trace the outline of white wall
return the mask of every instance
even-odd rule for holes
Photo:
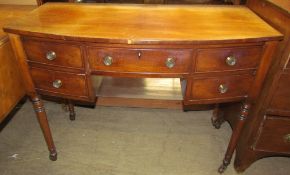
[[[12,4],[27,5],[36,5],[37,4],[36,0],[0,0],[0,4]]]

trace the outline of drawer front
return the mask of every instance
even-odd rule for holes
[[[24,48],[27,55],[27,60],[35,62],[50,65],[51,65],[76,68],[82,68],[85,66],[84,65],[81,54],[81,50],[79,46],[75,45],[65,44],[52,42],[40,41],[36,40],[24,39],[23,44],[24,42]]]
[[[124,72],[134,72],[171,73],[188,73],[190,66],[192,53],[190,49],[138,49],[116,48],[89,48],[88,53],[90,64],[92,69],[96,71]]]
[[[88,91],[86,83],[86,79],[85,75],[81,74],[63,73],[65,72],[52,71],[43,69],[35,68],[31,68],[30,73],[31,71],[32,78],[37,89],[39,90],[46,91],[51,93],[55,93],[65,95],[77,97],[87,97],[88,95]]]
[[[225,48],[218,48],[204,49],[200,49],[197,51],[196,60],[196,72],[206,72],[223,71],[238,70],[249,69],[253,69],[257,68],[259,64],[262,51],[262,47],[257,46],[253,46],[251,47],[247,47]]]
[[[287,118],[283,117],[283,118],[275,116],[267,116],[265,120],[261,129],[260,130],[261,132],[255,145],[255,149],[266,151],[283,153],[287,153],[290,154],[290,118]]]
[[[274,92],[269,108],[271,109],[278,110],[286,111],[290,111],[290,93],[289,89],[290,85],[290,74],[284,73],[286,74],[282,74],[279,80],[277,87]]]
[[[233,76],[229,76],[217,77],[210,78],[194,79],[192,80],[191,89],[191,97],[193,100],[212,99],[221,99],[239,97],[243,97],[247,96],[248,92],[249,89],[254,78],[250,75],[237,75]]]

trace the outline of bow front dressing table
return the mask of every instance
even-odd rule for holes
[[[267,71],[272,61],[272,56],[278,42],[282,39],[282,35],[245,7],[239,6],[191,6],[137,5],[87,4],[49,3],[40,7],[24,17],[14,21],[4,27],[4,31],[8,33],[24,80],[26,93],[30,98],[32,102],[49,150],[51,160],[56,160],[57,154],[47,119],[44,107],[39,95],[45,95],[67,99],[94,103],[96,99],[94,78],[98,76],[146,78],[180,78],[183,98],[183,105],[199,104],[215,104],[242,101],[242,106],[233,131],[224,159],[218,172],[223,172],[229,163],[236,146],[250,107],[258,96]],[[213,116],[213,124],[218,125],[219,121]]]

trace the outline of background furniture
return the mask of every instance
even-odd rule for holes
[[[238,171],[243,171],[255,161],[263,157],[276,156],[290,156],[290,77],[290,39],[289,41],[290,33],[290,2],[281,0],[249,0],[247,6],[254,11],[266,21],[282,33],[285,35],[284,40],[279,44],[279,48],[275,54],[275,60],[267,76],[267,80],[263,86],[263,90],[255,106],[250,114],[249,120],[248,120],[239,145],[237,151],[235,163],[235,166]]]
[[[247,168],[255,161],[265,157],[274,156],[290,156],[290,89],[290,65],[289,61],[290,57],[290,43],[289,39],[290,33],[290,20],[289,15],[290,5],[290,1],[270,0],[249,0],[247,6],[255,12],[271,25],[284,34],[284,40],[279,45],[279,47],[275,53],[274,61],[268,73],[260,95],[252,109],[249,113],[249,116],[241,135],[237,149],[235,161],[235,169],[240,172],[244,171]],[[216,128],[219,128],[221,123],[226,120],[230,123],[234,130],[237,126],[232,114],[240,110],[241,104],[228,104],[222,105],[219,109],[215,111],[215,122],[213,123]]]
[[[25,95],[25,91],[22,85],[21,77],[20,79],[19,74],[19,70],[9,40],[7,34],[2,31],[2,29],[0,31],[0,99],[1,97],[0,104],[0,122],[4,120],[4,119],[20,100]],[[0,27],[2,28],[6,23],[10,22],[14,20],[14,18],[19,17],[27,13],[36,7],[34,6],[28,6],[6,5],[0,5]]]

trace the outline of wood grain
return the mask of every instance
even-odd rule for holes
[[[9,23],[17,18],[18,18],[25,15],[29,12],[36,8],[38,6],[28,5],[6,5],[0,4],[0,24],[1,28],[6,24]],[[0,38],[6,37],[7,39],[7,34],[1,29],[0,31]]]
[[[290,118],[282,118],[278,116],[267,116],[263,123],[262,127],[260,129],[259,137],[258,137],[254,147],[254,150],[260,150],[264,151],[280,153],[284,153],[290,155],[289,151],[290,149],[290,142],[286,141],[284,137],[288,134],[290,134]]]
[[[6,42],[0,44],[0,63],[1,61],[0,68],[0,100],[0,123],[6,116],[13,108],[25,94],[25,90],[23,87],[19,72],[15,58],[10,44],[7,40]]]
[[[192,54],[192,50],[190,49],[137,49],[113,48],[98,48],[92,47],[88,49],[88,56],[90,64],[92,70],[98,71],[119,72],[117,73],[126,72],[135,72],[168,73],[172,73],[176,74],[180,73],[188,73],[190,69]],[[102,62],[106,56],[111,56],[113,60],[111,66],[107,66]],[[166,60],[171,57],[174,61],[174,65],[171,69],[166,66]]]
[[[281,34],[271,27],[246,7],[208,6],[192,6],[174,5],[170,6],[160,5],[117,5],[109,4],[95,5],[63,3],[47,3],[35,10],[27,16],[12,22],[4,27],[4,30],[11,33],[35,36],[47,37],[57,39],[78,40],[98,42],[125,43],[131,44],[142,43],[184,43],[218,42],[226,43],[240,41],[240,42],[255,41],[263,41],[275,38],[281,38]]]
[[[5,117],[13,108],[25,94],[25,91],[22,85],[22,82],[19,73],[16,60],[12,49],[6,33],[4,33],[2,29],[0,31],[0,100],[0,123]],[[1,28],[5,25],[16,17],[19,17],[27,13],[37,6],[31,6],[9,5],[0,5],[0,26]]]
[[[78,68],[82,68],[84,67],[84,63],[81,55],[81,51],[80,46],[71,44],[60,43],[54,42],[48,42],[40,40],[23,39],[24,47],[25,50],[27,54],[27,57],[29,61],[48,65],[65,67]],[[49,52],[53,52],[56,54],[56,58],[53,60],[48,60],[45,55]]]
[[[199,72],[208,72],[225,71],[229,71],[247,69],[255,69],[258,67],[260,60],[262,51],[262,47],[256,46],[252,46],[248,47],[238,47],[211,49],[200,49],[197,51],[196,64],[196,71]],[[236,60],[236,64],[232,65],[228,65],[226,62],[226,58],[231,56],[235,58]]]

